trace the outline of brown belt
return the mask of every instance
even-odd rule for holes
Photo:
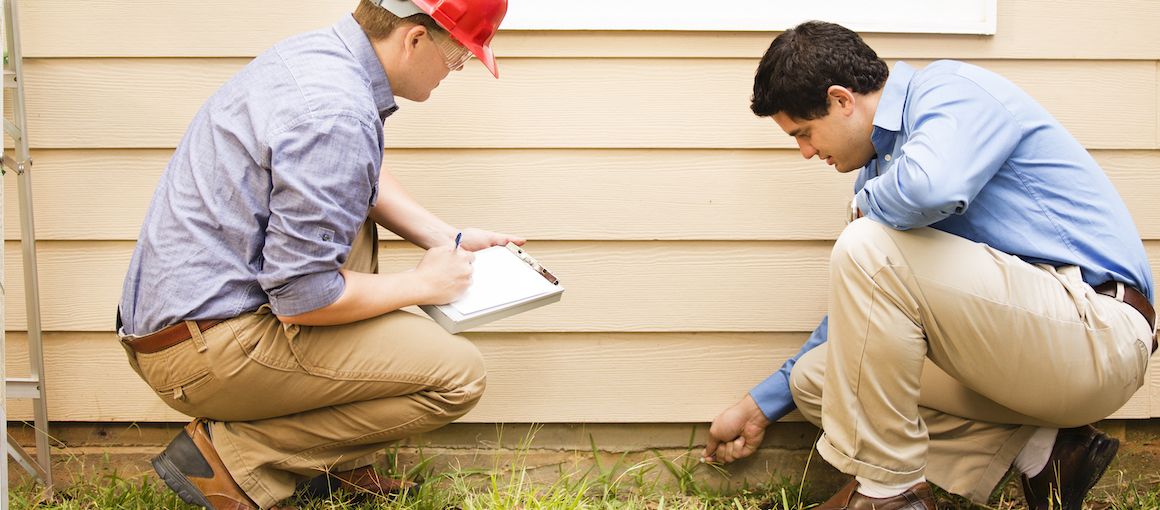
[[[1150,328],[1155,332],[1155,326],[1156,314],[1152,305],[1149,301],[1146,296],[1133,287],[1127,285],[1123,285],[1123,294],[1122,301],[1137,310],[1146,320]],[[1115,298],[1117,293],[1117,282],[1113,281],[1108,281],[1093,288],[1096,292],[1103,295]],[[1158,345],[1156,336],[1154,335],[1152,341],[1152,353],[1157,350]]]
[[[122,342],[138,354],[156,353],[181,343],[192,338],[192,334],[184,321],[149,335],[137,338],[123,339]],[[219,318],[212,320],[202,320],[196,321],[198,329],[203,332],[225,321]]]

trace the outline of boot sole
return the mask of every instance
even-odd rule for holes
[[[171,461],[165,452],[150,460],[155,471],[171,490],[178,495],[181,500],[188,504],[212,510],[215,509],[200,491],[191,483],[177,466]]]
[[[1083,480],[1077,480],[1077,485],[1073,485],[1067,492],[1067,496],[1062,505],[1062,510],[1082,510],[1083,502],[1086,496],[1094,486],[1102,477],[1117,453],[1119,445],[1119,440],[1102,434],[1093,439],[1087,458],[1088,465],[1095,466],[1088,478]]]

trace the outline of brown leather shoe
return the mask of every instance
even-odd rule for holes
[[[888,498],[871,498],[856,492],[858,484],[856,480],[851,480],[845,487],[825,502],[812,510],[935,510],[934,496],[930,486],[925,482],[920,482],[901,494]]]
[[[396,494],[400,494],[413,489],[418,485],[414,482],[391,478],[378,473],[373,467],[368,465],[351,470],[323,474],[308,481],[305,490],[307,499],[324,499],[339,491],[344,491],[354,495],[356,500],[374,496],[383,497]]]
[[[1048,462],[1041,473],[1032,478],[1022,477],[1023,490],[1029,510],[1080,510],[1087,494],[1102,476],[1117,453],[1119,441],[1108,436],[1094,427],[1088,426],[1060,430]]]
[[[259,510],[257,506],[236,483],[220,459],[209,438],[206,419],[198,418],[188,424],[166,448],[163,452],[151,461],[156,472],[175,493],[186,503],[213,510]]]

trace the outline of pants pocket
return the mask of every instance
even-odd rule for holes
[[[135,353],[136,364],[142,378],[166,404],[178,411],[194,416],[198,414],[192,411],[210,396],[218,391],[217,379],[210,367],[205,351],[199,352],[196,342],[190,340],[155,353]]]
[[[1149,366],[1150,358],[1152,354],[1151,350],[1152,338],[1150,337],[1145,339],[1141,339],[1136,342],[1137,346],[1137,352],[1139,359],[1139,366],[1137,390],[1145,384],[1147,380],[1147,371]]]
[[[270,311],[269,305],[263,305],[257,311],[232,320],[227,323],[234,337],[233,341],[248,359],[272,369],[287,371],[298,371],[298,364],[289,348],[286,327]]]

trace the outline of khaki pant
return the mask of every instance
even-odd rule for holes
[[[480,351],[466,339],[449,334],[432,321],[400,311],[346,325],[319,327],[283,325],[264,305],[261,310],[230,319],[177,346],[153,354],[129,354],[131,365],[168,405],[186,415],[211,418],[212,442],[235,480],[261,508],[267,508],[292,494],[296,484],[325,470],[346,470],[371,464],[377,454],[393,441],[441,427],[470,411],[485,389],[485,371]],[[377,237],[373,223],[368,221],[354,244],[345,268],[365,272],[377,272]]]
[[[1096,292],[1081,280],[1079,268],[1033,265],[989,247],[929,228],[898,232],[866,218],[852,223],[838,239],[831,257],[829,341],[801,357],[791,373],[791,389],[801,413],[825,431],[817,444],[820,455],[842,472],[887,483],[901,483],[923,476],[945,489],[984,503],[1037,426],[1072,427],[1103,419],[1121,407],[1144,382],[1153,332],[1143,317],[1130,306]]]

